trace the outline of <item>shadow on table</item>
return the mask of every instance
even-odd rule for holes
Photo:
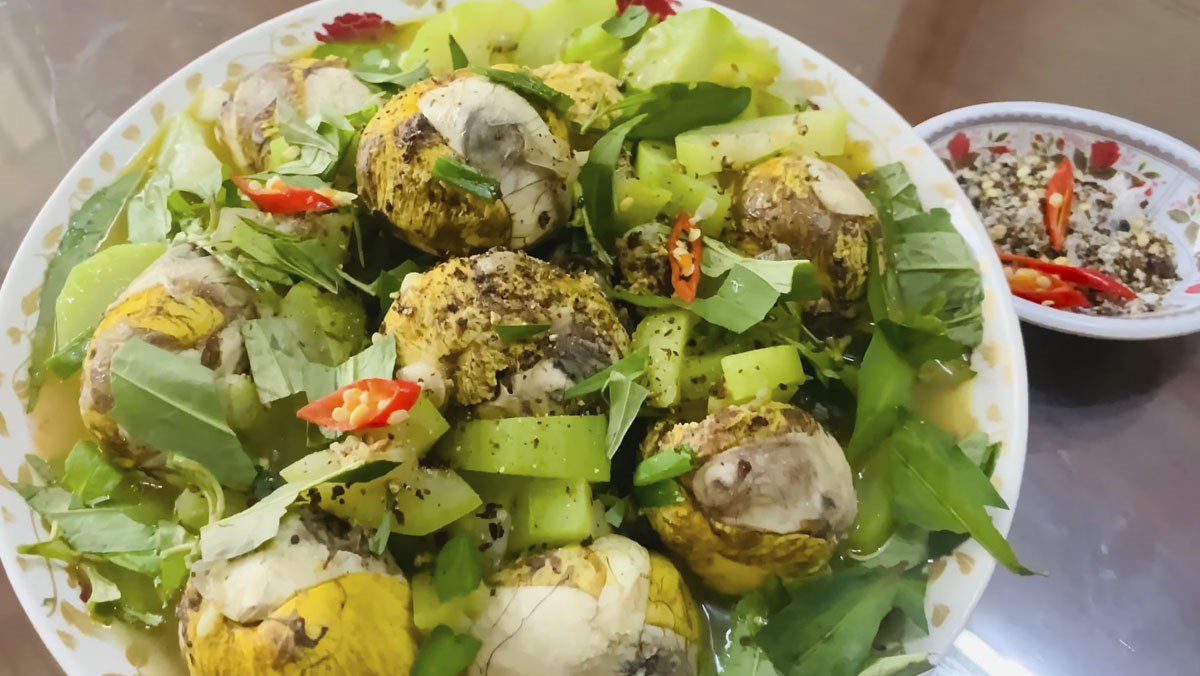
[[[1150,341],[1114,341],[1078,337],[1022,324],[1031,394],[1035,400],[1060,407],[1083,407],[1120,402],[1139,403],[1177,376],[1191,370],[1200,344],[1200,338],[1193,336]]]

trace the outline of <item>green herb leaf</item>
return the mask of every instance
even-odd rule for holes
[[[716,646],[724,672],[733,676],[779,676],[779,673],[756,642],[756,637],[772,612],[765,587],[741,597],[734,607],[731,616],[731,628],[724,646]]]
[[[432,173],[433,177],[443,182],[469,193],[485,199],[494,200],[500,196],[500,188],[499,181],[481,172],[450,155],[443,155],[436,160]]]
[[[623,12],[603,22],[601,26],[604,31],[618,38],[624,39],[632,37],[641,31],[646,25],[649,19],[649,12],[645,7],[638,5],[631,5]]]
[[[846,555],[863,567],[886,568],[901,567],[907,569],[922,567],[929,559],[929,533],[922,529],[906,524],[897,527],[885,542],[875,551],[865,556],[857,556],[851,552]]]
[[[560,113],[566,113],[574,104],[574,100],[567,94],[548,86],[540,79],[526,72],[504,70],[492,68],[483,68],[471,67],[472,72],[482,75],[497,83],[505,86],[519,94],[536,105],[547,106]]]
[[[154,549],[154,528],[131,519],[123,508],[108,507],[72,510],[44,514],[47,519],[56,524],[62,537],[75,550],[82,553],[103,553],[136,552]]]
[[[649,394],[648,388],[636,382],[632,378],[621,373],[615,372],[610,376],[606,391],[609,402],[608,424],[606,434],[607,455],[610,459],[614,457],[632,424],[640,411]]]
[[[46,367],[60,379],[66,379],[73,375],[81,369],[94,329],[80,334],[60,349],[46,361]]]
[[[451,65],[454,70],[466,68],[469,66],[469,59],[462,48],[453,35],[449,35],[449,50],[451,58]]]
[[[581,189],[586,219],[596,240],[606,252],[610,253],[614,250],[616,234],[614,187],[614,177],[626,137],[633,128],[644,120],[644,116],[638,116],[613,127],[598,140],[589,153],[587,161],[581,169],[578,180]]]
[[[952,224],[948,212],[943,209],[921,212],[914,185],[902,164],[892,164],[876,170],[865,192],[879,211],[882,237],[872,263],[878,263],[882,281],[872,300],[872,312],[877,320],[884,319],[937,334],[943,333],[966,348],[977,346],[982,338],[982,282],[971,249]]]
[[[606,368],[596,373],[566,390],[562,396],[566,399],[570,399],[600,391],[606,388],[614,375],[622,375],[628,378],[633,379],[644,373],[647,367],[649,351],[646,347],[633,352]]]
[[[298,240],[287,234],[266,228],[248,219],[244,219],[234,226],[231,237],[232,246],[244,253],[254,262],[283,275],[282,280],[278,275],[268,276],[268,280],[277,283],[290,284],[292,280],[308,281],[332,293],[337,293],[340,285],[339,263],[328,248],[318,240]]]
[[[409,274],[423,272],[422,266],[413,260],[406,260],[400,265],[392,269],[383,271],[371,286],[374,294],[379,300],[381,312],[386,313],[395,301],[393,295],[399,292],[405,277]]]
[[[765,279],[743,264],[738,264],[730,272],[714,296],[704,298],[698,298],[689,303],[680,303],[679,306],[689,310],[709,323],[725,328],[736,333],[742,333],[762,321],[780,297],[780,293]]]
[[[858,676],[919,676],[930,673],[933,669],[928,653],[909,654],[885,656],[869,661]]]
[[[888,449],[894,461],[893,475],[894,512],[898,518],[925,529],[969,534],[1010,571],[1024,575],[1035,574],[1020,563],[1006,539],[999,533],[984,507],[1007,509],[1007,505],[978,466],[966,456],[950,436],[933,424],[909,418],[889,440]]]
[[[270,540],[278,533],[279,525],[289,506],[310,489],[325,483],[341,483],[342,478],[360,469],[367,462],[360,460],[319,476],[304,478],[284,484],[246,510],[205,526],[201,529],[199,541],[202,561],[209,562],[230,559],[253,550]]]
[[[696,457],[694,451],[688,446],[684,445],[679,447],[664,450],[647,457],[638,464],[633,477],[633,485],[639,487],[681,476],[691,470],[694,466]]]
[[[640,487],[634,486],[633,495],[639,507],[643,509],[659,508],[684,503],[685,495],[675,480],[667,480]]]
[[[988,476],[992,476],[1001,446],[1001,442],[992,442],[986,433],[976,429],[958,443],[960,450]]]
[[[369,550],[377,556],[381,556],[386,549],[391,534],[393,518],[390,511],[386,511],[379,526],[369,540]]]
[[[65,462],[64,484],[86,505],[91,506],[107,500],[120,483],[123,477],[121,471],[109,461],[96,443],[87,440],[76,443]]]
[[[427,63],[423,63],[408,71],[402,71],[398,69],[387,71],[369,71],[359,70],[353,71],[357,78],[367,83],[379,85],[392,85],[401,90],[406,89],[416,83],[430,78],[432,74]]]
[[[889,436],[899,420],[902,408],[908,403],[916,376],[916,371],[912,364],[896,351],[885,333],[878,330],[873,336],[864,356],[859,375],[859,384],[855,427],[850,441],[846,448],[847,457],[853,461],[877,446]]]
[[[728,87],[711,82],[698,82],[686,83],[672,82],[655,85],[648,91],[635,94],[626,98],[619,106],[624,112],[621,123],[640,118],[628,134],[631,139],[657,139],[672,140],[681,133],[701,127],[723,123],[734,119],[750,104],[752,92],[749,87]]]
[[[823,580],[813,580],[794,590],[789,604],[769,619],[758,635],[758,643],[777,669],[788,674],[821,674],[831,676],[853,676],[858,673],[868,656],[882,619],[893,608],[900,577],[891,571],[856,568],[846,568]]]
[[[245,321],[240,328],[260,401],[265,405],[305,390],[307,363],[294,332],[286,320],[276,317]]]
[[[111,387],[114,400],[112,416],[128,435],[156,449],[185,456],[205,466],[225,485],[240,490],[248,489],[255,478],[255,466],[226,421],[224,407],[221,401],[214,372],[201,365],[198,359],[161,349],[135,338],[124,343],[113,355],[111,370]]]
[[[437,557],[434,574],[434,585],[440,600],[445,601],[471,593],[482,583],[484,568],[483,558],[473,538],[467,535],[461,534],[450,539],[440,551]]]
[[[176,455],[169,458],[167,462],[167,468],[175,472],[186,480],[188,484],[197,488],[208,504],[208,523],[217,522],[225,513],[225,503],[224,492],[218,480],[209,470],[199,463],[184,457]]]
[[[822,288],[816,266],[808,260],[767,260],[745,257],[718,240],[706,237],[702,265],[702,274],[712,277],[718,277],[729,272],[735,267],[740,266],[759,276],[781,295],[786,295],[797,300],[812,300],[822,297]]]
[[[530,338],[545,332],[550,328],[549,324],[543,323],[539,324],[509,325],[495,325],[493,328],[504,344],[512,344],[525,342]]]
[[[110,185],[94,193],[70,218],[65,232],[54,255],[47,266],[39,296],[38,316],[31,340],[27,410],[32,410],[37,401],[44,376],[46,362],[54,350],[54,334],[55,304],[71,269],[94,253],[107,236],[146,173],[144,168],[126,172]]]
[[[458,634],[445,625],[438,625],[422,643],[412,667],[411,676],[456,676],[462,673],[474,660],[481,646],[480,640],[468,634]]]

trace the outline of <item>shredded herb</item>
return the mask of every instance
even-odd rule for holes
[[[485,199],[494,200],[500,197],[500,186],[499,181],[483,173],[452,156],[444,155],[436,160],[432,173],[433,177],[443,182],[469,193]]]
[[[512,344],[525,342],[531,338],[545,332],[550,328],[549,324],[541,323],[536,324],[512,325],[496,325],[492,327],[504,344]]]
[[[438,625],[422,643],[412,667],[412,676],[448,676],[462,673],[473,661],[481,646],[481,641],[470,634],[458,634],[445,625]]]
[[[527,99],[531,99],[533,103],[540,105],[547,106],[560,113],[566,113],[574,104],[574,100],[568,95],[545,84],[542,80],[525,72],[504,70],[500,69],[472,67],[471,70],[511,89]]]
[[[439,598],[444,602],[471,593],[482,583],[484,568],[483,559],[474,540],[470,536],[460,534],[450,539],[438,554],[434,574],[434,584]]]
[[[466,68],[470,65],[469,59],[462,48],[453,35],[449,35],[449,50],[451,58],[451,65],[454,70]]]
[[[647,25],[649,18],[649,11],[641,5],[631,5],[623,12],[605,21],[601,25],[602,29],[615,37],[623,39],[635,36]]]
[[[696,458],[695,453],[689,446],[683,445],[678,447],[662,450],[644,459],[638,464],[633,477],[633,486],[638,487],[644,487],[662,481],[673,479],[686,473],[694,467]]]

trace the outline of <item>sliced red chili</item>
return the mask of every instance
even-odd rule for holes
[[[970,151],[970,141],[964,132],[959,132],[947,143],[947,150],[951,159],[957,161],[963,159]]]
[[[274,177],[265,183],[246,177],[232,177],[233,183],[255,203],[262,212],[277,214],[292,214],[306,212],[319,212],[331,210],[337,206],[329,196],[315,190],[289,186],[278,177]]]
[[[701,265],[703,249],[703,240],[687,213],[680,213],[666,242],[672,287],[675,296],[685,302],[689,302],[695,299],[701,274]]]
[[[676,14],[676,7],[678,4],[678,0],[617,0],[617,4],[619,13],[623,13],[629,6],[639,5],[645,7],[650,14],[661,20]]]
[[[1085,295],[1073,286],[1053,274],[1040,273],[1030,268],[1023,269],[1010,267],[1011,273],[1007,275],[1010,289],[1014,295],[1036,303],[1062,309],[1091,306],[1090,302]]]
[[[322,24],[323,31],[314,32],[317,40],[325,43],[338,42],[369,42],[381,39],[390,35],[395,27],[392,23],[385,21],[381,15],[371,12],[365,13],[344,13],[334,18],[331,22]]]
[[[1113,166],[1118,160],[1120,156],[1120,149],[1118,144],[1114,141],[1096,141],[1091,146],[1089,160],[1088,164],[1091,169],[1099,169]]]
[[[297,411],[297,417],[325,428],[343,431],[352,431],[386,426],[390,418],[398,411],[409,411],[415,404],[421,392],[420,384],[409,381],[371,378],[358,381],[308,404]]]
[[[1065,281],[1128,300],[1136,298],[1136,293],[1118,280],[1103,272],[1093,268],[1065,265],[1030,257],[1021,256],[1000,252],[999,256],[1001,261],[1020,267],[1028,268],[1055,275]]]
[[[1047,184],[1044,202],[1044,220],[1050,243],[1053,248],[1059,251],[1064,249],[1066,236],[1069,230],[1074,188],[1074,169],[1069,159],[1064,158]]]

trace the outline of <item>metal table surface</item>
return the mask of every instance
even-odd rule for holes
[[[1046,577],[1023,579],[998,571],[941,674],[1192,674],[1200,672],[1200,531],[1195,525],[1193,498],[1200,472],[1192,458],[1200,433],[1200,336],[1145,343],[1113,343],[1069,337],[1027,327],[1024,334],[1031,378],[1031,429],[1025,480],[1011,538],[1018,552]],[[1194,70],[1200,59],[1200,0],[1046,0],[1016,3],[997,0],[726,0],[728,4],[796,35],[852,70],[915,123],[944,110],[988,100],[1046,100],[1085,106],[1127,116],[1200,146],[1200,78]],[[160,80],[224,39],[300,3],[293,0],[0,0],[0,235],[0,264],[6,266],[32,218],[68,167],[121,112]],[[0,575],[0,676],[59,673]]]

